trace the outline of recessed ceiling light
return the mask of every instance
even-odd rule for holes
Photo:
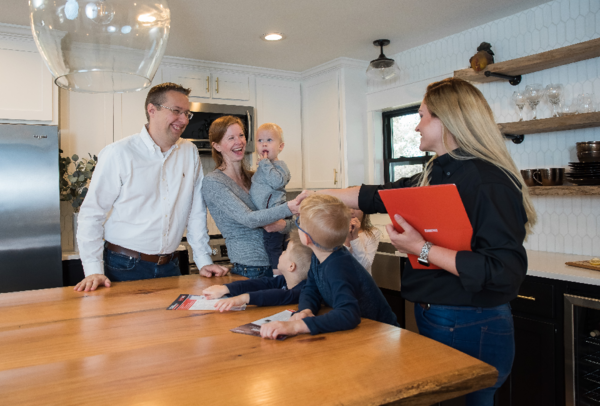
[[[281,40],[285,38],[285,35],[282,33],[269,33],[262,35],[260,38],[266,41],[277,41]]]

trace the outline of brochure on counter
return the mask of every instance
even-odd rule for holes
[[[289,320],[294,312],[293,310],[285,310],[278,313],[258,320],[247,324],[245,324],[230,330],[232,332],[255,336],[260,337],[260,329],[262,325],[270,322],[277,321],[289,321]],[[276,338],[281,341],[288,337],[284,335],[281,335]]]
[[[223,298],[215,299],[208,299],[203,295],[197,295],[181,294],[166,310],[209,310],[216,311],[215,303]],[[246,304],[241,306],[234,306],[229,310],[234,311],[241,311],[246,309]]]

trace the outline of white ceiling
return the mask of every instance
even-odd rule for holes
[[[171,32],[166,55],[295,71],[302,71],[339,57],[345,57],[369,61],[378,57],[378,48],[372,45],[373,40],[383,38],[391,39],[391,44],[383,50],[388,56],[533,7],[549,0],[257,0],[167,0],[171,10]],[[0,0],[0,22],[28,26],[28,2],[24,0]],[[260,40],[260,35],[273,31],[284,32],[288,38],[280,42],[273,43]]]

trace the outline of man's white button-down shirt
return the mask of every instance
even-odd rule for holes
[[[85,275],[104,274],[103,252],[104,240],[120,246],[149,255],[169,254],[177,250],[187,226],[187,239],[193,250],[195,262],[199,268],[212,263],[210,256],[209,239],[206,221],[206,207],[201,195],[202,169],[197,149],[189,140],[181,139],[164,154],[144,127],[141,132],[109,145],[100,152],[97,165],[78,217],[77,239]]]

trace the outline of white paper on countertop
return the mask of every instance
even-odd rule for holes
[[[216,311],[215,305],[217,301],[222,299],[208,299],[203,295],[197,295],[181,294],[166,310],[207,310]],[[229,310],[234,311],[241,311],[246,309],[246,304],[241,306],[234,306]]]

